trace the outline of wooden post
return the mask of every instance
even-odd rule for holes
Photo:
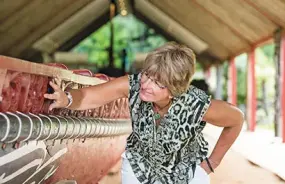
[[[113,19],[116,13],[116,9],[115,2],[114,0],[111,0],[110,9],[110,39],[109,56],[109,67],[113,68],[114,66],[114,53],[113,55],[114,49],[114,24]]]
[[[208,81],[211,75],[211,68],[209,67],[204,70],[204,74],[206,81]]]
[[[232,105],[237,105],[237,76],[236,71],[235,60],[233,57],[230,61],[228,69],[228,99],[229,103],[234,104]]]
[[[223,98],[223,66],[222,64],[217,66],[216,67],[216,84],[215,99],[217,99],[222,100]]]
[[[274,56],[275,72],[276,70],[275,79],[275,90],[274,109],[274,133],[276,137],[282,136],[281,135],[281,99],[282,101],[281,94],[282,91],[281,86],[281,64],[280,60],[281,54],[281,47],[282,33],[282,29],[280,28],[275,31],[274,35],[275,51]]]
[[[281,80],[280,85],[281,83],[281,112],[282,130],[282,142],[285,143],[285,35],[283,35],[281,40],[280,49],[280,56]]]
[[[255,71],[255,48],[254,48],[250,51],[248,59],[248,64],[247,83],[247,118],[249,131],[254,131],[256,126],[256,90]]]

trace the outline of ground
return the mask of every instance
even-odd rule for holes
[[[229,150],[220,166],[216,170],[214,174],[211,174],[211,184],[285,184],[285,182],[281,180],[275,175],[269,171],[259,167],[252,164],[248,161],[240,154],[232,150]],[[98,184],[121,184],[120,177],[120,162],[112,169],[112,172],[107,176],[102,179]]]

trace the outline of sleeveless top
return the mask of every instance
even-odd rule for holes
[[[186,92],[179,96],[173,98],[173,102],[169,109],[167,114],[162,118],[159,126],[155,125],[153,106],[151,102],[142,101],[139,96],[141,72],[140,74],[129,75],[130,90],[129,91],[129,104],[133,130],[131,134],[127,139],[126,156],[137,179],[143,184],[152,184],[155,182],[163,184],[187,184],[193,179],[196,165],[201,163],[206,158],[208,151],[208,144],[203,137],[202,131],[206,124],[202,119],[210,104],[210,97],[203,91],[191,85]]]

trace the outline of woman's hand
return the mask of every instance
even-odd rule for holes
[[[206,160],[204,160],[200,165],[206,172],[208,175],[212,172],[209,166],[210,165],[208,165]],[[208,159],[211,165],[211,166],[213,169],[214,171],[219,165],[219,163],[212,161],[210,158]]]
[[[49,111],[50,111],[55,108],[63,108],[67,106],[69,102],[68,99],[68,98],[64,91],[62,91],[60,87],[56,84],[51,81],[50,81],[49,85],[53,88],[54,92],[53,94],[44,94],[44,97],[48,99],[53,100],[53,102],[49,107]]]
[[[72,96],[72,104],[67,108],[73,110],[82,110],[93,109],[109,103],[120,98],[127,98],[129,93],[129,81],[128,76],[124,76],[115,79],[108,82],[102,83],[92,86],[82,88],[78,89],[74,89],[68,90]],[[62,91],[59,85],[61,82],[59,78],[55,78],[55,83],[50,82],[51,87],[55,90],[53,94],[45,94],[44,97],[55,101],[50,105],[49,110],[51,110],[54,108],[65,108],[69,104],[69,100],[67,96],[64,91]]]

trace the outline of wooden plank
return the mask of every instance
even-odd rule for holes
[[[151,3],[175,20],[180,24],[186,28],[185,23],[183,23],[182,18],[184,19],[186,15],[185,14],[187,13],[180,12],[181,9],[175,5],[176,6],[171,5],[168,5],[168,2],[164,1],[164,3],[159,3],[159,2],[154,0],[150,0]],[[208,43],[210,49],[206,50],[209,52],[222,60],[222,59],[227,57],[228,56],[230,51],[225,47],[212,40],[209,43],[207,37],[202,36],[199,34],[197,34],[197,30],[194,29],[196,28],[190,29],[192,28],[188,29],[202,40]],[[169,9],[171,7],[171,9],[171,11],[167,11],[164,9]],[[217,45],[214,47],[212,46]],[[188,23],[190,23],[189,21]]]
[[[20,9],[29,3],[33,1],[31,0],[21,0],[13,1],[5,0],[0,2],[1,6],[0,7],[0,23],[2,24],[5,18],[9,17],[13,14],[17,13]]]
[[[283,0],[244,0],[245,1],[250,5],[255,8],[259,11],[269,19],[276,24],[277,24],[285,28],[285,18],[284,20],[285,14],[285,1]]]
[[[248,44],[238,37],[227,27],[222,23],[217,20],[209,14],[205,13],[199,6],[191,1],[186,2],[182,0],[173,1],[169,0],[164,1],[164,3],[160,3],[154,0],[151,0],[152,3],[169,15],[178,22],[184,26],[203,40],[209,43],[210,47],[209,51],[217,56],[222,59],[226,59],[228,57],[232,55],[239,50],[246,48],[250,48]]]
[[[247,40],[252,44],[259,40],[259,39],[267,36],[271,34],[277,27],[276,25],[261,13],[251,6],[249,6],[246,2],[238,0],[230,0],[232,1],[224,0],[217,0],[213,1],[205,0],[195,0],[200,6],[204,7],[207,11],[211,13],[220,20],[229,26],[230,28],[236,32],[242,37]]]
[[[90,24],[93,21],[101,16],[106,12],[108,11],[109,7],[109,1],[103,0],[97,0],[92,2],[82,9],[79,12],[72,16],[62,24],[60,25],[49,33],[36,42],[33,46],[33,48],[44,52],[51,53],[57,49],[57,48],[75,35],[80,31]]]
[[[0,38],[2,41],[0,47],[0,53],[3,53],[5,48],[6,48],[13,43],[16,39],[17,38],[21,36],[21,34],[25,34],[27,33],[23,32],[22,31],[20,35],[19,33],[19,26],[18,29],[14,29],[14,31],[17,31],[18,35],[18,37],[14,32],[15,38],[12,33],[11,35],[11,30],[16,23],[17,26],[17,22],[22,22],[23,18],[26,15],[32,12],[33,13],[34,13],[33,10],[35,10],[44,0],[35,0],[25,6],[18,12],[14,14],[7,19],[1,24],[0,31]],[[10,34],[9,32],[10,30]],[[6,40],[5,38],[6,36]]]
[[[21,11],[16,12],[10,16],[3,22],[2,23],[0,28],[0,32],[6,32],[4,31],[8,30],[16,25],[22,21],[24,17],[25,17],[29,14],[32,14],[32,12],[34,17],[35,13],[34,9],[35,10],[40,7],[40,5],[45,1],[43,0],[33,0],[28,4],[24,5],[20,10]],[[36,17],[40,17],[39,15]]]
[[[135,6],[136,9],[142,13],[144,17],[146,17],[151,21],[156,23],[159,27],[163,29],[180,42],[185,44],[192,48],[195,52],[199,54],[203,52],[208,49],[208,44],[203,41],[180,24],[178,23],[162,11],[156,7],[152,4],[146,1],[136,1]]]
[[[2,53],[14,44],[16,43],[19,44],[20,40],[28,35],[35,29],[42,25],[52,17],[53,17],[59,12],[63,10],[67,5],[72,4],[73,0],[48,1],[46,0],[37,0],[31,2],[20,11],[14,14],[1,24],[0,29],[0,33],[2,33],[0,36],[1,43],[0,48],[0,52]]]
[[[74,14],[82,8],[92,1],[93,0],[75,0],[77,1],[72,1],[66,8],[60,11],[59,11],[51,17],[43,24],[37,27],[38,28],[33,30],[30,34],[25,37],[21,39],[21,45],[16,42],[11,46],[7,52],[7,55],[15,57],[19,57],[22,52],[28,48],[32,46],[32,44],[43,36],[62,23],[69,17]]]
[[[57,47],[57,51],[69,51],[77,45],[83,40],[95,32],[105,24],[109,21],[109,19],[110,11],[106,11],[105,13],[91,22],[83,29],[78,32],[73,36],[66,41],[58,48]]]
[[[106,82],[104,81],[94,77],[89,77],[75,74],[71,71],[59,68],[49,66],[42,64],[34,63],[14,58],[3,56],[0,55],[0,69],[5,69],[9,70],[16,71],[33,74],[46,76],[53,77],[58,77],[65,80],[85,85],[96,85],[102,83]]]

